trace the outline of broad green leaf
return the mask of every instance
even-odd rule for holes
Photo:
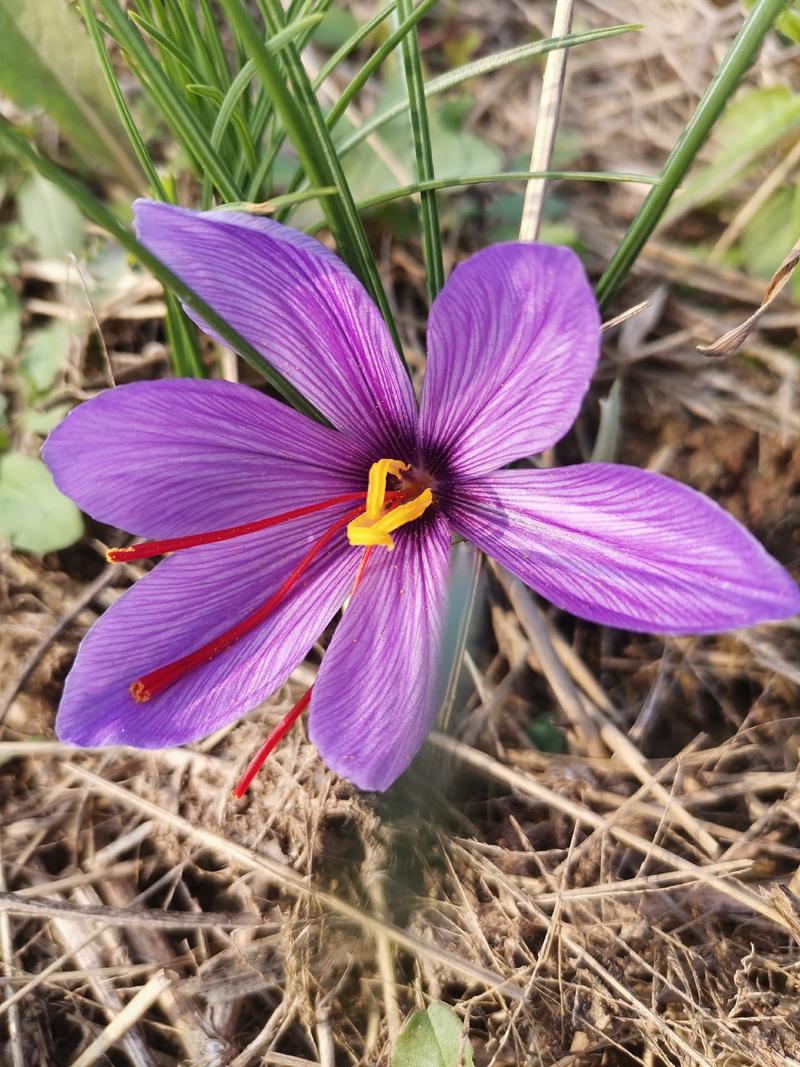
[[[23,228],[16,219],[0,227],[0,276],[7,279],[19,273],[19,265],[17,261],[17,253],[27,244],[28,238]]]
[[[384,149],[380,156],[366,143],[360,145],[347,155],[344,165],[349,184],[357,202],[376,197],[395,188],[405,180],[410,183],[415,179],[414,150],[406,116],[400,115],[384,126],[379,136]],[[435,173],[439,179],[468,177],[498,171],[501,160],[496,150],[476,135],[464,130],[461,114],[428,101],[428,115]],[[301,228],[312,225],[318,217],[318,208],[308,205],[296,210],[292,216],[292,224]],[[394,91],[390,97],[385,93],[378,106],[386,104],[394,97]],[[395,166],[389,167],[387,159],[394,160]]]
[[[71,339],[74,335],[74,330],[66,322],[54,321],[49,325],[31,332],[27,337],[19,367],[19,371],[30,400],[47,392],[54,382],[68,355]]]
[[[786,85],[752,90],[731,104],[720,121],[714,134],[715,153],[710,164],[700,170],[675,197],[666,217],[671,222],[698,206],[720,197],[733,187],[754,164],[783,140],[797,137],[800,132],[800,94],[793,93]]]
[[[23,412],[21,418],[21,423],[24,429],[43,437],[50,433],[63,419],[70,409],[71,404],[59,404],[42,412],[28,409]]]
[[[343,8],[334,6],[326,14],[320,25],[315,30],[313,36],[314,43],[323,48],[332,50],[337,49],[359,30],[359,25],[351,13]]]
[[[398,1038],[392,1058],[392,1067],[473,1067],[473,1056],[471,1046],[462,1039],[462,1024],[455,1012],[444,1004],[432,1002],[426,1011],[417,1011],[409,1018]]]
[[[38,459],[11,452],[0,457],[0,541],[10,542],[11,546],[17,549],[41,554],[68,546],[80,538],[83,531],[82,518],[76,506],[59,492],[44,464]]]
[[[800,186],[780,188],[770,197],[752,219],[743,234],[740,243],[741,264],[750,275],[770,279],[800,237],[800,216],[797,205],[800,200]]]
[[[76,253],[81,249],[85,235],[85,225],[81,213],[70,198],[52,183],[35,173],[27,178],[17,193],[17,205],[20,221],[32,240],[35,250],[42,258],[61,259],[71,252]]]
[[[106,168],[112,159],[125,180],[138,180],[123,144],[122,132],[113,113],[96,57],[79,18],[66,0],[0,0],[0,89],[22,109],[42,109],[53,119],[66,138],[82,153]]]
[[[8,283],[0,281],[0,359],[10,357],[14,355],[18,347],[21,335],[21,311],[19,299],[16,292]]]
[[[533,744],[539,751],[551,753],[564,753],[566,749],[566,740],[564,734],[559,728],[551,714],[545,713],[534,717],[528,724],[525,731]]]

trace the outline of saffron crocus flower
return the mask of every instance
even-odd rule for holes
[[[499,244],[458,265],[430,311],[426,374],[419,406],[378,311],[344,263],[314,240],[266,219],[225,212],[200,213],[142,200],[135,208],[140,239],[310,400],[331,425],[327,428],[249,387],[218,381],[163,380],[117,387],[78,407],[49,437],[43,455],[59,487],[93,517],[156,542],[112,552],[113,560],[170,554],[110,608],[87,634],[67,682],[56,725],[60,739],[79,745],[173,746],[205,736],[270,697],[303,658],[355,588],[322,661],[310,698],[309,734],[328,766],[364,789],[385,789],[407,767],[430,729],[437,710],[436,680],[452,533],[473,542],[556,606],[597,623],[645,632],[705,633],[781,619],[800,610],[800,596],[793,580],[747,531],[713,502],[669,478],[620,465],[593,463],[548,470],[508,465],[549,448],[570,429],[599,359],[599,310],[580,263],[570,250],[538,244]]]

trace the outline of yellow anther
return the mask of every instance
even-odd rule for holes
[[[417,497],[386,512],[375,521],[371,520],[366,512],[351,522],[346,529],[350,544],[361,546],[382,546],[391,551],[395,546],[390,533],[404,525],[415,520],[421,516],[433,501],[432,489],[426,488]]]
[[[390,535],[392,531],[420,517],[433,500],[431,489],[425,489],[414,498],[387,510],[386,505],[386,480],[391,475],[399,479],[403,473],[410,470],[409,465],[399,460],[382,459],[371,465],[368,481],[368,488],[365,511],[347,526],[348,539],[352,545],[365,546],[382,546],[392,551],[394,542]]]
[[[386,480],[389,475],[399,477],[402,472],[409,470],[409,465],[399,460],[387,459],[382,459],[371,465],[369,474],[365,516],[372,521],[379,519],[383,511],[386,489]]]

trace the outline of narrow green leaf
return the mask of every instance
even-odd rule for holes
[[[659,177],[633,173],[611,172],[557,171],[515,171],[451,178],[442,178],[423,183],[415,183],[385,191],[357,204],[358,211],[362,212],[383,204],[419,193],[425,188],[446,191],[474,185],[494,183],[519,182],[535,179],[611,182],[627,182],[639,184],[655,185],[660,181]],[[224,209],[248,211],[257,214],[271,215],[281,209],[337,194],[334,186],[304,189],[293,193],[279,195],[262,202],[244,201],[223,204]],[[321,220],[305,229],[310,233],[317,231],[326,224]]]
[[[442,178],[391,189],[357,203],[358,211],[363,212],[393,201],[417,194],[427,189],[443,191],[451,191],[470,186],[483,184],[527,181],[531,179],[588,181],[617,183],[622,182],[656,185],[662,180],[658,177],[626,172],[552,171],[526,171],[502,172],[453,178]],[[280,196],[260,205],[249,203],[231,204],[226,207],[240,207],[246,210],[275,210],[279,207],[301,203],[306,200],[312,200],[330,194],[327,188],[314,188]],[[325,226],[321,220],[305,228],[306,232],[313,233]]]
[[[199,0],[199,4],[202,15],[202,35],[207,44],[217,75],[218,82],[221,86],[230,82],[230,73],[224,47],[220,37],[217,21],[212,10],[210,0]]]
[[[391,54],[405,39],[408,33],[412,31],[422,17],[433,7],[437,0],[421,0],[421,2],[400,21],[397,27],[375,51],[346,86],[327,116],[328,127],[333,128],[357,94]],[[407,98],[403,103],[402,112],[408,108],[409,102]]]
[[[335,185],[338,195],[323,200],[323,206],[340,253],[362,280],[381,311],[394,338],[399,354],[400,347],[387,299],[359,216],[321,110],[305,70],[293,46],[289,44],[283,53],[286,78],[276,60],[264,45],[256,25],[242,0],[221,0],[232,25],[255,63],[257,72],[293,144],[310,183],[322,186]],[[261,0],[269,32],[273,34],[281,31],[282,10],[276,0]]]
[[[397,0],[393,0],[390,4],[378,12],[373,17],[358,28],[329,58],[322,67],[314,80],[314,89],[319,88],[330,75],[348,55],[358,47],[395,9]]]
[[[58,491],[47,468],[40,460],[13,451],[0,456],[0,542],[4,541],[16,549],[41,554],[66,547],[79,539],[83,531],[82,517],[75,505]]]
[[[440,729],[447,731],[458,692],[464,656],[478,600],[478,592],[482,571],[482,552],[467,542],[459,542],[451,547],[449,581],[446,611],[441,637],[440,667],[441,675],[437,680],[438,690],[442,695],[437,722]]]
[[[136,157],[150,185],[151,191],[158,199],[166,200],[167,196],[152,159],[140,134],[126,101],[106,48],[92,0],[81,0],[81,10],[93,45],[100,62],[106,84],[113,100],[118,116],[124,127]]]
[[[402,20],[396,30],[379,46],[342,91],[337,100],[326,116],[325,122],[328,130],[332,130],[340,119],[355,96],[387,58],[402,42],[405,36],[417,23],[422,17],[438,0],[422,0],[407,18]],[[300,185],[303,177],[302,172],[298,170],[290,181],[287,191],[292,193]],[[340,144],[335,150],[337,160],[340,161],[344,153]],[[400,113],[406,110],[409,104],[406,97]]]
[[[622,409],[621,380],[617,378],[613,383],[606,398],[600,399],[600,421],[594,447],[590,458],[592,462],[612,463],[617,459]]]
[[[122,135],[111,109],[107,104],[97,63],[80,25],[80,21],[64,0],[0,0],[0,90],[6,94],[21,108],[32,109],[41,108],[51,116],[67,139],[96,164],[106,167],[112,159],[120,178],[136,189],[138,182],[138,173],[124,146]]]
[[[257,161],[256,150],[249,131],[241,115],[233,111],[229,116],[238,130],[241,144],[245,150],[249,161],[254,167]],[[209,85],[189,83],[186,87],[187,91],[212,102],[218,110],[218,115],[225,102],[225,98],[222,92],[218,88]],[[212,146],[216,149],[221,141],[221,136],[216,144],[213,139],[216,124],[212,134]]]
[[[174,6],[176,22],[179,22],[182,32],[181,38],[183,51],[192,55],[195,64],[202,73],[202,81],[217,85],[217,87],[224,90],[230,82],[230,76],[226,66],[222,70],[219,74],[213,52],[209,44],[209,36],[219,39],[219,30],[215,23],[211,35],[204,34],[201,30],[194,5],[194,0],[179,0]]]
[[[196,83],[201,83],[203,79],[203,74],[189,55],[171,38],[152,23],[134,11],[129,11],[129,18],[151,38],[159,47],[163,56],[169,55],[182,66],[187,76]]]
[[[775,24],[775,29],[795,43],[800,43],[800,3],[794,1],[787,4],[788,10],[778,18]],[[755,0],[743,0],[745,8],[749,10],[753,7]]]
[[[179,140],[197,163],[200,173],[206,172],[227,201],[241,199],[241,194],[219,154],[213,149],[198,119],[167,77],[161,66],[149,50],[142,36],[115,0],[98,0],[115,39],[128,56],[137,73],[147,87],[155,103]]]
[[[202,378],[206,376],[198,342],[196,329],[189,321],[179,302],[175,298],[171,292],[167,291],[164,296],[167,310],[165,325],[170,355],[170,363],[174,374],[179,377]]]
[[[249,59],[242,67],[230,85],[220,105],[210,139],[214,150],[219,147],[230,123],[236,117],[236,109],[244,95],[250,82],[255,74],[255,64]],[[273,53],[278,52],[289,43],[311,31],[325,16],[321,13],[316,13],[297,20],[264,44]],[[255,119],[252,131],[248,130],[247,137],[251,145],[258,142],[263,131],[262,124],[266,117],[259,112]],[[211,183],[208,177],[203,178],[202,205],[205,210],[211,206]],[[252,155],[247,150],[243,154],[243,161],[252,163]],[[265,172],[269,170],[272,160],[266,160]],[[254,188],[259,188],[262,181],[257,180]],[[259,167],[254,165],[254,171],[258,173]]]
[[[96,51],[99,55],[105,78],[118,112],[140,164],[148,179],[152,193],[156,198],[166,202],[170,199],[141,136],[123,94],[103,41],[101,30],[91,0],[81,0],[84,18]],[[196,333],[190,326],[184,312],[171,293],[165,292],[167,313],[165,325],[167,336],[171,369],[175,375],[200,378],[205,376],[205,369],[202,363]]]
[[[430,80],[424,87],[425,97],[429,98],[444,92],[470,79],[499,69],[510,64],[555,50],[587,44],[642,28],[637,24],[625,24],[569,35],[559,38],[551,38],[506,50],[470,63]],[[406,111],[409,105],[407,99],[400,102],[372,117],[337,145],[340,155],[346,154],[386,124]],[[344,93],[350,93],[349,85]],[[362,71],[355,77],[360,79]]]
[[[325,12],[314,12],[291,21],[286,27],[278,31],[265,42],[265,47],[274,53],[281,51],[284,47],[305,37],[325,18]]]
[[[620,287],[649,237],[663,216],[673,194],[693,162],[698,152],[757,53],[763,40],[785,8],[787,0],[758,0],[728,50],[711,82],[669,156],[661,173],[661,182],[651,190],[617,248],[596,289],[596,294],[601,307],[606,306]]]
[[[225,342],[294,407],[323,423],[326,421],[312,405],[234,329],[164,264],[147,250],[101,201],[94,197],[85,186],[35,150],[20,131],[0,115],[0,140],[4,140],[10,149],[27,161],[46,179],[59,187],[78,207],[84,216],[111,235],[146,267],[180,300],[206,321]]]
[[[423,184],[435,179],[431,138],[425,96],[421,60],[416,27],[412,27],[404,36],[401,45],[406,81],[407,93],[416,161],[418,183]],[[436,191],[431,188],[423,188],[420,194],[420,220],[428,297],[431,304],[445,283],[439,220],[436,200]],[[398,16],[406,21],[414,11],[412,0],[397,0]]]

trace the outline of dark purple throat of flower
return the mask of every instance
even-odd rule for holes
[[[182,537],[150,541],[107,551],[108,562],[128,562],[241,537],[334,507],[358,501],[358,505],[335,520],[311,547],[278,588],[253,612],[195,650],[132,681],[129,688],[134,701],[143,703],[158,695],[194,669],[218,656],[267,619],[284,600],[313,563],[333,540],[345,530],[350,544],[365,549],[351,592],[351,598],[361,581],[370,553],[377,547],[393,550],[392,532],[420,517],[434,501],[428,480],[402,461],[382,458],[370,467],[367,492],[342,494],[270,517],[239,525]],[[234,795],[242,796],[265,759],[308,705],[311,693],[310,688],[269,736],[234,791]],[[388,490],[389,478],[396,487]]]

